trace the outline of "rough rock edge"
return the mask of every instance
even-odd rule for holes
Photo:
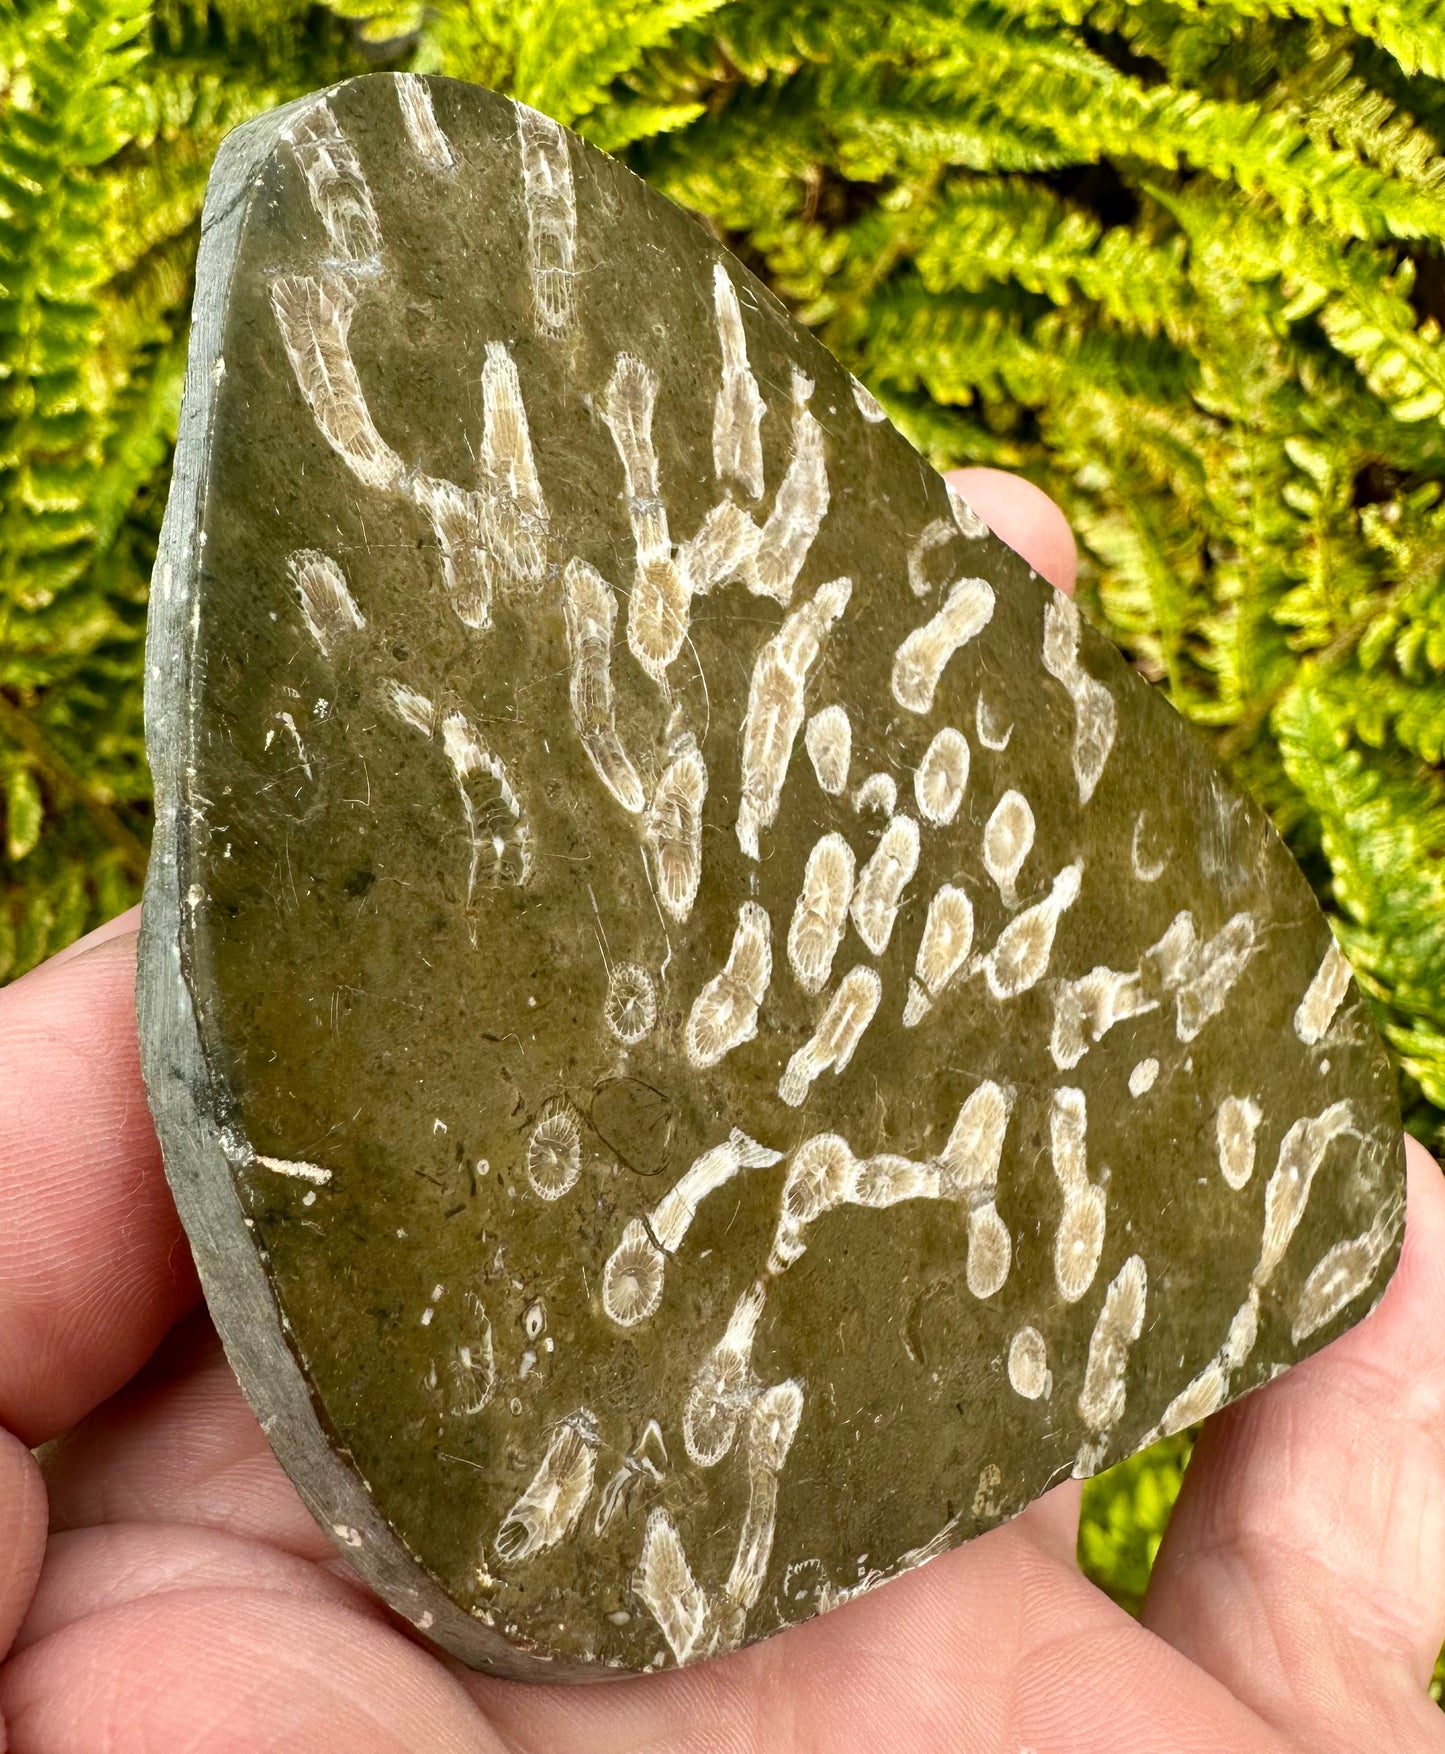
[[[270,161],[285,124],[325,94],[317,93],[249,122],[228,135],[218,153],[205,198],[186,382],[173,475],[158,551],[146,640],[145,730],[155,792],[155,829],[144,899],[136,980],[142,1071],[169,1181],[228,1360],[271,1446],[308,1508],[351,1568],[396,1611],[438,1646],[470,1666],[515,1679],[571,1681],[603,1678],[607,1671],[529,1654],[462,1609],[413,1557],[372,1502],[361,1475],[331,1449],[298,1360],[290,1348],[219,1140],[219,1123],[192,999],[193,948],[182,902],[190,885],[181,826],[195,729],[190,717],[198,532],[202,524],[216,390],[211,373],[221,350],[233,268],[259,176]],[[361,1537],[359,1546],[340,1538],[337,1525]]]

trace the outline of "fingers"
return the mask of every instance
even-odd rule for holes
[[[335,1559],[335,1547],[310,1515],[275,1458],[228,1365],[208,1321],[200,1311],[168,1336],[149,1365],[135,1380],[51,1447],[44,1460],[54,1529],[73,1530],[115,1523],[188,1524],[243,1536],[318,1563]]]
[[[1410,1140],[1407,1227],[1402,1261],[1377,1310],[1356,1329],[1208,1425],[1188,1471],[1145,1604],[1145,1622],[1216,1676],[1272,1723],[1290,1726],[1316,1749],[1445,1747],[1445,1727],[1423,1692],[1445,1632],[1445,1180],[1422,1148]]]
[[[139,1073],[134,1004],[135,937],[101,928],[98,941],[44,965],[0,994],[0,1333],[0,1423],[35,1445],[65,1427],[128,1380],[178,1315],[199,1296],[191,1260],[166,1186]]]
[[[45,1491],[38,1466],[26,1446],[7,1433],[0,1431],[0,1657],[9,1647],[31,1603],[45,1550],[47,1519]],[[0,1746],[5,1738],[0,1725]]]
[[[137,934],[140,927],[141,907],[137,904],[95,928],[90,932],[59,950],[31,974],[52,969],[117,937]],[[24,979],[32,978],[28,975]]]
[[[1015,1522],[808,1624],[735,1655],[676,1673],[587,1688],[525,1687],[471,1677],[467,1686],[509,1746],[593,1754],[797,1754],[808,1748],[835,1754],[878,1754],[878,1750],[956,1750],[963,1754],[1222,1754],[1286,1754],[1287,1745],[1163,1642],[1149,1635],[1076,1572],[1043,1554]]]
[[[1049,495],[1022,477],[995,469],[977,467],[952,470],[946,476],[990,528],[1054,586],[1068,595],[1074,593],[1078,560],[1076,543],[1066,515]]]
[[[455,1680],[425,1652],[364,1611],[336,1602],[307,1599],[287,1588],[195,1584],[102,1608],[36,1641],[0,1669],[0,1706],[11,1754],[158,1754],[159,1750],[205,1750],[205,1754],[501,1754],[501,1747]]]
[[[20,1651],[89,1617],[154,1595],[184,1591],[240,1588],[382,1612],[367,1599],[361,1585],[282,1551],[226,1533],[184,1524],[136,1523],[91,1528],[52,1535],[46,1552],[44,1571],[12,1649]]]

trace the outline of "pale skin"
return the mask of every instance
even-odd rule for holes
[[[823,1754],[1360,1754],[1445,1754],[1445,1718],[1425,1690],[1445,1629],[1445,1180],[1422,1148],[1410,1142],[1407,1234],[1400,1268],[1375,1314],[1328,1349],[1207,1424],[1137,1624],[1082,1577],[1075,1562],[1078,1487],[1058,1487],[1009,1525],[834,1613],[741,1653],[687,1671],[586,1688],[505,1684],[438,1659],[352,1579],[281,1473],[217,1346],[165,1182],[139,1079],[133,1005],[136,914],[102,928],[0,994],[0,1651],[0,1749],[12,1754]],[[975,469],[954,478],[987,521],[1060,588],[1073,587],[1075,544],[1057,506],[1017,479]],[[58,1437],[40,1466],[29,1449]]]

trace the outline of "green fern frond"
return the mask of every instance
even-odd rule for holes
[[[1445,1033],[1440,1020],[1440,995],[1445,983],[1445,819],[1445,780],[1403,752],[1367,757],[1358,740],[1361,684],[1347,673],[1320,674],[1308,669],[1274,709],[1273,721],[1287,773],[1318,820],[1321,845],[1330,870],[1331,898],[1339,911],[1338,933],[1362,986],[1374,1002],[1381,1029],[1429,1102],[1445,1107]]]
[[[1020,0],[1019,10],[1029,17],[1053,17],[1075,26],[1095,18],[1103,28],[1127,28],[1128,13],[1153,12],[1156,26],[1175,32],[1190,19],[1207,21],[1214,35],[1228,44],[1237,25],[1253,20],[1312,21],[1346,29],[1378,45],[1397,61],[1405,73],[1445,78],[1445,28],[1434,0],[1178,0],[1164,7],[1151,0],[1113,0],[1109,6],[1096,5],[1094,0]],[[1115,15],[1106,22],[1103,14]]]
[[[677,30],[716,11],[725,0],[614,0],[606,5],[557,6],[550,0],[524,0],[518,5],[502,0],[479,0],[471,6],[438,8],[416,66],[428,71],[464,60],[476,77],[569,124],[591,113],[606,101],[613,85],[632,71],[650,50],[667,41]]]

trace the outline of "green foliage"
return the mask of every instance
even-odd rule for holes
[[[1193,1450],[1193,1435],[1181,1432],[1088,1481],[1084,1490],[1078,1558],[1083,1572],[1133,1614],[1139,1614],[1154,1561]]]
[[[7,894],[0,910],[0,977],[22,970],[137,895],[149,822],[139,707],[144,609],[179,402],[198,215],[210,160],[225,130],[265,108],[349,74],[383,66],[439,70],[511,90],[583,131],[703,216],[880,397],[898,425],[940,466],[981,461],[1022,470],[1062,500],[1081,535],[1084,603],[1264,802],[1317,886],[1397,1057],[1411,1124],[1439,1141],[1445,1104],[1445,16],[1436,0],[429,0],[0,0],[0,789]],[[1124,1600],[1137,1601],[1188,1451],[1181,1439],[1090,1485],[1084,1562]]]

